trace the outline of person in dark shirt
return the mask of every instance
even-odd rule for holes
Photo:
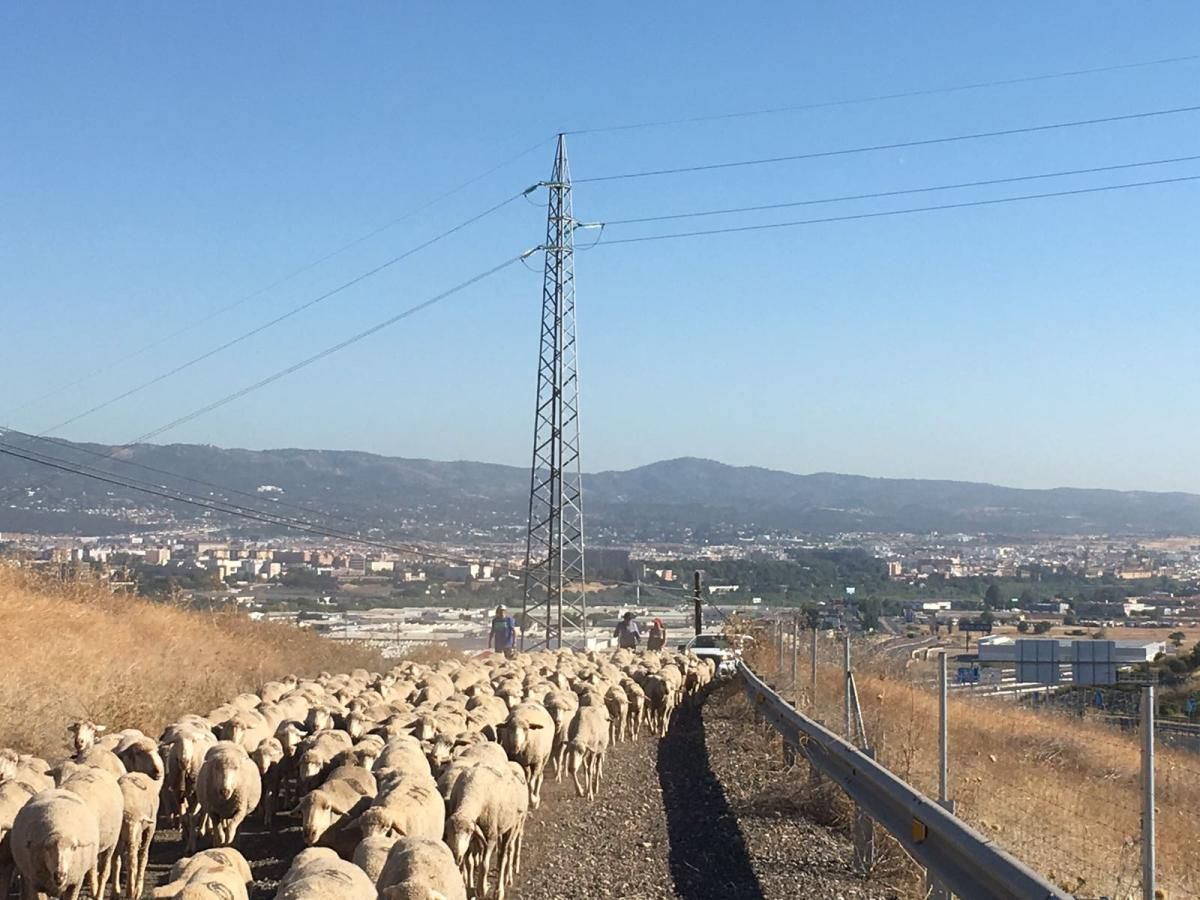
[[[614,630],[614,634],[617,638],[619,648],[637,649],[640,639],[640,630],[634,619],[634,613],[630,611],[625,613]]]
[[[503,653],[506,657],[511,658],[515,655],[515,639],[516,635],[514,619],[507,614],[507,609],[503,604],[496,608],[489,635],[488,645],[498,653]]]

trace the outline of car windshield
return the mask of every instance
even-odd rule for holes
[[[695,638],[692,644],[693,648],[712,649],[730,649],[730,642],[726,637],[719,635],[700,635]]]

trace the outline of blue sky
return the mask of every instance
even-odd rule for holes
[[[218,7],[189,4],[10,4],[0,7],[0,283],[7,341],[0,359],[0,422],[39,432],[271,318],[547,176],[555,131],[857,97],[1200,53],[1200,7],[1190,3],[910,4],[474,4],[271,3]],[[1199,491],[1195,299],[1200,273],[1199,182],[1064,199],[668,242],[602,246],[577,256],[585,469],[623,468],[682,454],[790,470],[978,480],[1032,487],[1064,485]],[[518,266],[340,354],[160,437],[225,445],[353,448],[409,456],[528,464],[541,275]],[[1200,60],[1026,84],[715,122],[575,135],[568,142],[575,178],[1017,127],[1200,103]],[[1200,113],[1031,135],[661,178],[578,185],[576,216],[598,220],[879,191],[1200,154]],[[132,439],[539,243],[545,210],[522,201],[238,347],[55,433],[116,444]],[[1194,174],[1199,163],[706,220],[609,229],[605,238],[878,210]],[[540,141],[545,143],[465,190],[151,351],[130,356],[148,343],[262,288]],[[34,404],[26,401],[99,369],[106,370]]]

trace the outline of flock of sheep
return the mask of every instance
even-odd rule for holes
[[[240,825],[256,810],[267,827],[279,816],[300,818],[307,849],[296,855],[278,887],[275,900],[460,900],[503,896],[519,870],[526,816],[540,806],[542,783],[549,767],[558,781],[568,772],[580,797],[596,798],[609,744],[639,735],[643,725],[663,736],[675,707],[714,678],[712,663],[691,655],[628,651],[583,654],[564,650],[449,661],[430,666],[407,662],[382,675],[364,671],[266,683],[258,695],[244,693],[205,715],[185,715],[155,740],[134,729],[111,734],[89,720],[71,724],[75,755],[53,768],[43,760],[0,749],[0,900],[7,898],[14,875],[19,876],[23,900],[78,900],[85,884],[94,900],[101,900],[111,879],[115,897],[141,898],[150,847],[158,823],[181,828],[187,853],[152,895],[163,900],[248,900],[249,864],[234,847]]]

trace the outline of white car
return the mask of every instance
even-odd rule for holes
[[[717,677],[725,678],[732,677],[736,672],[737,660],[741,655],[741,651],[735,647],[728,637],[720,634],[702,634],[696,636],[679,648],[684,651],[690,651],[700,658],[713,660]]]

